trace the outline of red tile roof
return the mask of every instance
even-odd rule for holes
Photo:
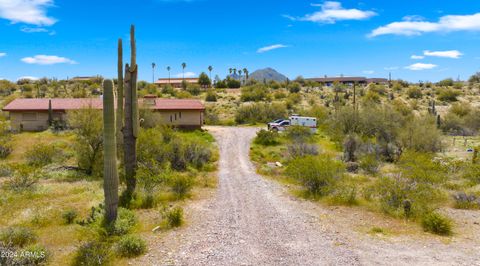
[[[62,111],[79,109],[91,107],[97,109],[102,109],[103,103],[101,98],[78,98],[74,99],[68,98],[52,98],[52,110],[57,111]],[[205,107],[200,100],[184,99],[167,99],[157,98],[155,101],[155,106],[151,106],[156,110],[205,110]],[[2,109],[4,111],[48,111],[49,99],[18,98],[11,102]],[[143,99],[140,99],[139,103],[142,104]]]

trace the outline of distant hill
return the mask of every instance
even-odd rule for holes
[[[250,78],[254,79],[260,82],[273,80],[278,82],[282,82],[287,80],[287,77],[284,75],[271,68],[267,68],[263,69],[257,70],[250,74],[249,77]]]

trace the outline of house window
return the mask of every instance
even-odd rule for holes
[[[25,121],[36,121],[37,119],[37,113],[33,113],[35,112],[31,113],[22,113],[22,120]]]
[[[181,120],[182,116],[182,113],[180,111],[179,113],[179,117]]]
[[[170,115],[170,122],[173,122],[172,115]]]
[[[175,112],[175,120],[177,120],[177,114]]]

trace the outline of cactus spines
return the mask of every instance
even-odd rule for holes
[[[117,219],[118,195],[118,188],[119,182],[118,178],[116,154],[115,118],[115,113],[113,89],[113,84],[112,80],[105,80],[103,84],[104,89],[103,104],[103,120],[104,128],[103,132],[104,152],[104,185],[103,183],[105,200],[105,219],[108,224],[112,224]]]
[[[123,91],[124,87],[123,70],[123,52],[122,39],[118,39],[118,67],[117,65],[118,72],[117,99],[116,122],[116,136],[119,153],[121,152],[121,145],[123,142],[122,127],[123,129],[123,101],[124,95],[123,97],[124,92]]]
[[[133,131],[133,135],[136,139],[138,135],[139,117],[138,105],[137,90],[137,86],[138,66],[136,63],[136,46],[135,33],[135,29],[134,25],[131,25],[130,35],[131,47],[131,70],[130,68],[131,76],[131,81],[132,105],[132,109]]]

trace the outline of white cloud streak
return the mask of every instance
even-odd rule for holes
[[[7,56],[7,53],[3,52],[0,52],[0,58],[3,57]]]
[[[434,64],[424,63],[417,63],[410,65],[405,67],[405,68],[410,70],[415,71],[427,70],[432,69],[437,67],[438,66]]]
[[[408,17],[404,18],[404,20],[399,22],[393,22],[384,26],[379,27],[373,30],[368,36],[373,37],[384,35],[392,35],[415,36],[421,35],[427,33],[439,32],[443,33],[459,31],[480,31],[480,13],[476,13],[471,15],[448,15],[440,17],[437,22],[430,22],[417,17],[417,19],[413,20]]]
[[[377,15],[377,13],[370,11],[365,11],[357,9],[347,9],[343,8],[340,2],[331,1],[327,1],[321,4],[312,4],[312,6],[320,7],[322,10],[312,13],[313,14],[308,14],[298,20],[315,22],[320,23],[333,24],[338,21],[349,20],[364,20]]]
[[[59,64],[76,64],[76,62],[70,59],[65,57],[61,57],[54,55],[34,55],[36,56],[22,58],[21,61],[28,64],[48,65]]]
[[[368,75],[373,74],[376,72],[373,70],[366,70],[362,71],[363,74],[367,74]]]
[[[26,79],[27,80],[36,80],[40,79],[38,77],[30,76],[22,76],[18,78],[17,81],[20,80]]]
[[[47,15],[47,9],[53,6],[54,4],[53,0],[0,0],[0,18],[8,20],[12,23],[22,23],[40,26],[50,26],[56,23],[58,21],[56,19]]]
[[[289,47],[287,45],[279,44],[274,44],[276,45],[272,45],[260,48],[257,51],[257,53],[263,53],[277,49],[285,48]]]
[[[424,53],[425,56],[437,57],[450,58],[454,59],[458,59],[463,55],[460,51],[456,50],[440,51],[433,51],[425,50]]]
[[[416,60],[420,60],[425,58],[425,56],[417,55],[413,55],[409,58]]]

